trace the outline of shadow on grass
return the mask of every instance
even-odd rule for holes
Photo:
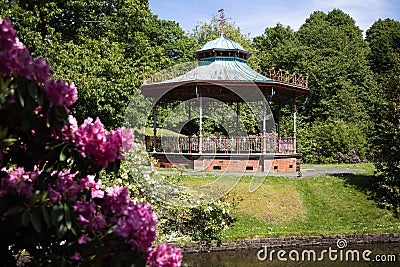
[[[345,184],[345,186],[350,186],[357,189],[358,190],[369,195],[374,195],[379,192],[377,192],[377,179],[378,178],[373,175],[368,175],[360,173],[348,173],[344,174],[333,174],[333,176],[338,177],[344,180]]]
[[[331,175],[339,178],[344,180],[344,186],[352,187],[368,196],[368,199],[375,201],[378,207],[382,209],[386,209],[391,210],[387,205],[382,204],[382,200],[385,196],[379,184],[379,178],[375,176],[361,173],[347,173],[345,174],[337,174]],[[397,218],[400,215],[395,212],[393,213]]]

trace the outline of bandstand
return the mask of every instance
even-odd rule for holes
[[[140,89],[144,96],[153,98],[154,123],[152,136],[146,136],[146,150],[157,160],[156,167],[167,168],[175,167],[202,170],[216,170],[237,172],[244,171],[253,172],[257,171],[288,172],[299,171],[301,154],[296,151],[296,99],[309,93],[307,77],[285,74],[281,71],[271,68],[268,73],[261,74],[255,71],[247,65],[247,61],[251,55],[240,44],[229,39],[221,32],[219,37],[207,43],[199,50],[194,53],[198,63],[193,69],[173,78],[159,77],[143,84]],[[203,132],[203,107],[205,99],[214,99],[226,103],[236,103],[256,101],[261,101],[260,107],[262,116],[259,134],[239,136],[233,133],[226,136],[205,136]],[[178,100],[188,102],[190,114],[190,103],[196,103],[198,118],[198,129],[196,134],[164,137],[157,136],[157,107],[159,103]],[[280,121],[280,109],[286,102],[291,104],[293,115],[293,136],[281,136]],[[275,120],[274,127],[268,127],[268,103],[275,103]]]

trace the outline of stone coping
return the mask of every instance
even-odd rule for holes
[[[259,249],[265,246],[273,248],[281,248],[305,246],[336,246],[338,239],[345,239],[348,245],[383,243],[400,243],[400,233],[384,233],[382,234],[362,234],[344,235],[322,236],[296,236],[288,237],[266,238],[260,238],[248,239],[233,241],[224,241],[219,242],[215,241],[211,242],[207,241],[190,242],[184,243],[174,243],[173,246],[180,248],[183,253],[199,253],[206,252],[227,251],[244,250]]]

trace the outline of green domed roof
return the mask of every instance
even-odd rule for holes
[[[225,35],[221,34],[219,37],[205,44],[201,49],[196,51],[197,52],[209,50],[239,50],[248,52],[240,45],[240,44],[231,40],[227,38],[226,37]]]

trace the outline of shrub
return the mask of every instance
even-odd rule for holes
[[[106,185],[117,184],[123,185],[128,188],[131,194],[135,196],[137,202],[147,202],[151,203],[159,219],[158,226],[158,233],[161,240],[168,242],[199,240],[220,240],[224,232],[235,221],[230,211],[239,200],[232,192],[212,202],[201,203],[194,205],[193,198],[190,194],[186,193],[185,188],[180,187],[179,183],[182,173],[178,171],[177,173],[163,176],[157,174],[154,169],[149,168],[151,160],[144,148],[137,145],[126,156],[126,160],[121,163],[119,178],[114,177],[112,174],[107,174],[103,173],[103,181]],[[171,199],[176,199],[178,203],[171,203]]]
[[[0,265],[16,265],[16,255],[22,252],[30,254],[31,264],[44,265],[74,265],[93,266],[111,264],[116,267],[130,265],[143,266],[147,263],[151,266],[179,266],[181,259],[180,251],[166,244],[153,249],[152,245],[156,238],[156,228],[157,218],[150,205],[138,203],[132,199],[127,189],[120,186],[105,187],[98,178],[100,173],[117,173],[124,152],[130,150],[133,145],[133,135],[130,129],[119,128],[113,131],[106,131],[99,119],[87,119],[79,127],[67,108],[77,100],[77,91],[74,84],[59,80],[54,81],[50,74],[50,65],[43,59],[32,60],[28,50],[19,41],[10,21],[0,18],[0,100],[0,220]]]
[[[304,162],[311,163],[355,163],[367,160],[368,146],[366,136],[359,126],[347,123],[343,121],[323,122],[304,123],[298,131],[298,151],[302,153]]]

